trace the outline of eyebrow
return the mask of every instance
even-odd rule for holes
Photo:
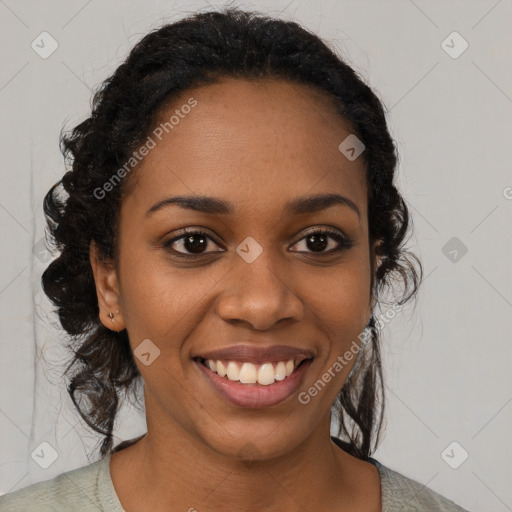
[[[147,218],[157,211],[171,205],[176,205],[184,209],[188,209],[207,214],[220,214],[229,215],[235,213],[235,207],[233,203],[218,198],[206,196],[177,196],[164,199],[153,205],[145,214]],[[319,195],[305,196],[296,198],[286,203],[284,209],[285,213],[296,215],[312,213],[326,209],[335,205],[344,205],[349,207],[361,217],[360,211],[356,204],[348,198],[339,194],[321,194]]]

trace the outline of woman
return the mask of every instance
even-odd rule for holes
[[[383,390],[376,311],[386,290],[401,280],[404,295],[395,301],[399,307],[416,294],[421,277],[421,263],[403,247],[409,224],[408,210],[394,183],[396,155],[379,99],[348,66],[316,36],[295,24],[233,9],[199,14],[147,34],[95,96],[91,116],[63,138],[63,149],[73,166],[47,194],[44,205],[51,233],[61,253],[43,274],[43,290],[56,305],[63,328],[76,339],[69,392],[85,422],[104,437],[99,461],[0,498],[0,510],[218,511],[227,510],[462,511],[460,506],[372,459],[382,423]],[[143,382],[147,433],[113,448],[113,427],[121,393]],[[339,426],[339,436],[330,438],[331,410]]]

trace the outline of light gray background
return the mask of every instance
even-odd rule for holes
[[[414,217],[415,234],[411,244],[423,260],[426,275],[415,310],[410,307],[387,324],[383,348],[388,400],[386,435],[375,456],[382,463],[429,486],[470,510],[512,511],[511,426],[512,422],[511,349],[510,339],[512,296],[510,258],[512,250],[511,212],[512,208],[511,141],[511,1],[361,1],[263,0],[235,4],[301,22],[332,43],[374,87],[389,109],[389,125],[401,151],[400,184]],[[63,336],[39,283],[47,262],[45,253],[39,250],[44,227],[42,200],[49,187],[60,178],[64,170],[57,135],[65,122],[68,129],[88,116],[92,88],[111,74],[132,47],[149,29],[221,3],[154,1],[137,2],[103,1],[26,1],[0,0],[0,41],[1,47],[0,94],[1,120],[0,221],[2,233],[0,288],[0,493],[6,493],[95,461],[87,456],[100,439],[86,432],[68,397],[61,374],[67,355],[63,349]],[[117,441],[145,432],[145,419],[126,406],[116,430]],[[30,46],[43,30],[49,32],[59,46],[51,56],[43,60]],[[454,263],[453,247],[443,248],[453,236],[468,248]],[[53,448],[58,458],[45,470],[36,462],[38,453],[50,458]],[[446,51],[459,52],[464,41],[453,36],[441,44],[455,30],[470,44],[466,51],[454,59]],[[456,469],[449,467],[461,462],[465,449],[470,457]],[[458,443],[453,450],[441,454],[454,440]]]

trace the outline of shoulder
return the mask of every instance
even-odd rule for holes
[[[403,510],[404,504],[407,504],[407,512],[424,512],[428,511],[449,512],[469,512],[454,502],[433,491],[424,485],[405,476],[383,465],[374,459],[370,460],[378,468],[381,478],[381,489],[383,512],[397,512]]]
[[[89,465],[63,473],[50,480],[35,483],[23,488],[0,497],[0,512],[61,512],[72,510],[93,511],[105,509],[115,511],[123,509],[116,507],[116,502],[109,485],[109,455]]]

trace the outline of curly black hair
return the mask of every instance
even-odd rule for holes
[[[378,240],[373,256],[380,259],[381,265],[372,267],[372,290],[379,306],[382,292],[399,282],[402,286],[400,306],[416,294],[422,275],[421,262],[405,246],[410,220],[408,209],[394,182],[397,157],[394,143],[389,133],[381,101],[352,68],[317,36],[296,23],[234,8],[197,13],[149,32],[133,48],[124,62],[102,83],[94,94],[90,116],[66,134],[61,130],[60,145],[68,171],[45,195],[44,210],[47,221],[47,242],[58,255],[48,266],[41,277],[45,293],[56,307],[61,325],[70,336],[68,349],[73,353],[65,373],[69,377],[68,392],[81,417],[96,432],[104,436],[100,451],[101,457],[112,451],[114,421],[120,406],[121,393],[132,392],[142,379],[134,360],[126,330],[116,332],[102,326],[89,254],[90,245],[94,240],[103,261],[116,264],[118,256],[119,206],[129,189],[133,173],[109,192],[109,201],[98,198],[98,191],[125,164],[151,131],[159,112],[182,91],[228,78],[250,79],[271,78],[309,86],[328,93],[338,114],[346,121],[365,147],[362,157],[365,164],[368,189],[368,215],[370,246]],[[332,407],[339,419],[339,442],[346,451],[365,461],[377,446],[383,423],[384,395],[379,332],[373,315],[369,325],[370,337]]]

